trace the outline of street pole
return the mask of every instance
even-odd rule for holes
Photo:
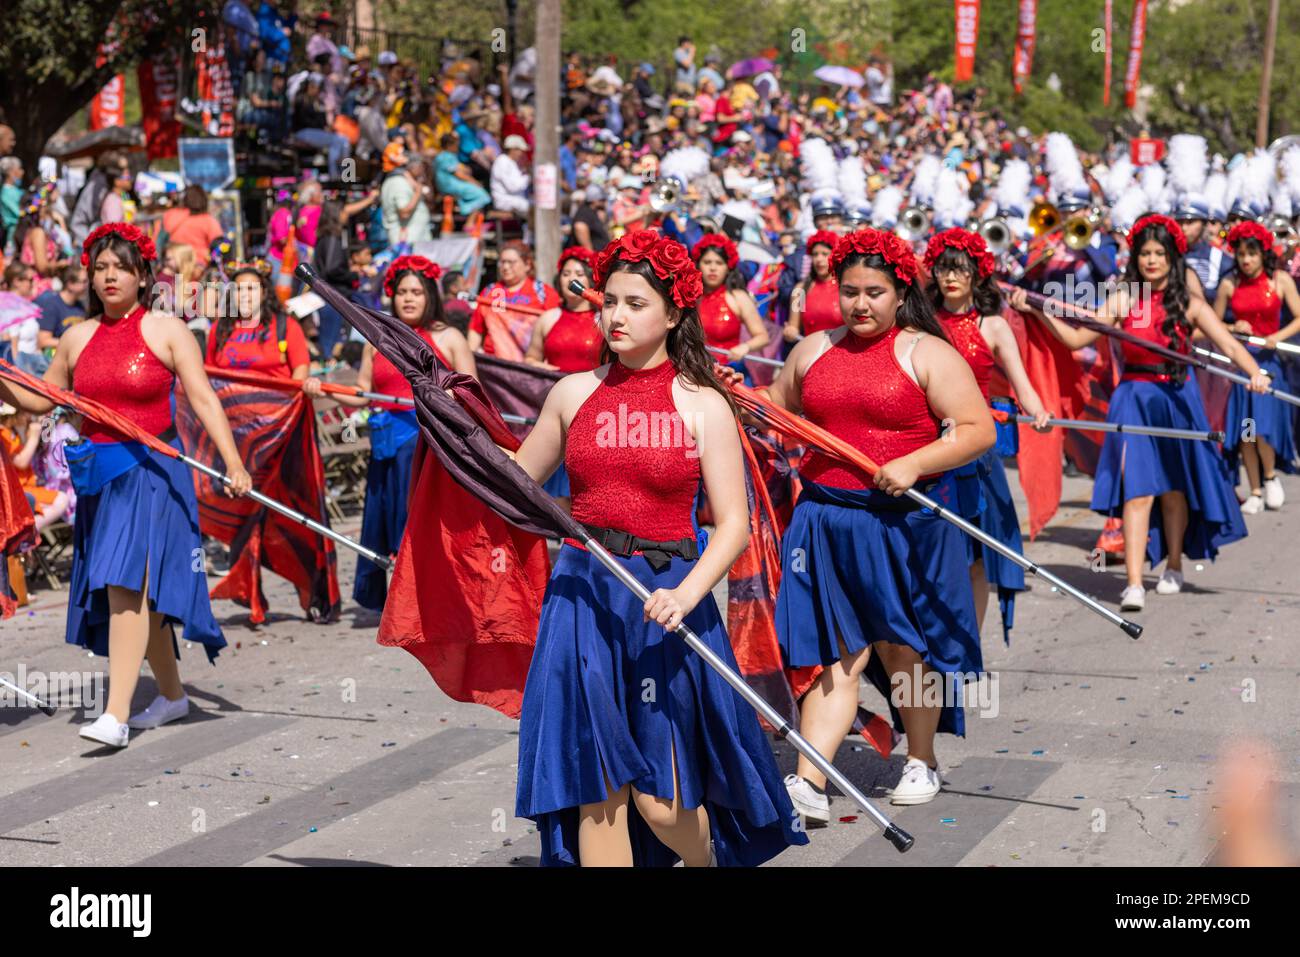
[[[533,177],[534,226],[536,233],[534,256],[537,276],[554,275],[560,251],[560,205],[563,193],[558,164],[559,135],[560,131],[561,0],[538,0],[536,10],[536,34],[537,64],[535,79],[535,147]]]
[[[1256,146],[1261,149],[1266,148],[1269,142],[1270,89],[1276,42],[1276,37],[1279,14],[1279,0],[1271,0],[1265,41],[1264,56],[1259,100],[1256,139]]]

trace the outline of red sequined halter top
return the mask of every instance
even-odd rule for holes
[[[671,389],[678,372],[670,360],[650,369],[632,370],[615,361],[605,378],[575,414],[566,436],[565,463],[571,486],[572,516],[581,522],[622,531],[651,541],[671,541],[695,537],[693,517],[700,477],[699,448],[673,402]]]
[[[142,304],[126,315],[115,319],[105,315],[99,317],[99,325],[79,355],[73,374],[73,388],[76,393],[99,402],[129,419],[149,434],[161,435],[173,425],[172,394],[175,375],[157,357],[145,342],[141,330],[141,321],[147,311]],[[112,442],[129,441],[127,437],[86,417],[81,432],[82,436],[94,442]]]
[[[1245,320],[1250,324],[1253,336],[1266,337],[1279,331],[1282,299],[1272,287],[1265,271],[1261,270],[1254,278],[1238,277],[1231,301],[1233,316],[1236,320]]]
[[[730,349],[738,346],[741,340],[742,323],[739,317],[729,307],[726,297],[726,286],[720,286],[700,299],[698,308],[707,346],[723,349]]]
[[[803,375],[801,401],[807,419],[854,445],[880,466],[933,442],[940,435],[940,420],[934,415],[920,386],[903,370],[895,353],[895,342],[901,331],[896,324],[884,333],[867,339],[847,329],[840,340],[814,361]],[[800,477],[822,485],[855,490],[874,488],[874,481],[865,472],[811,449],[800,464]],[[915,336],[910,330],[901,334]]]
[[[941,308],[937,310],[937,316],[954,347],[961,353],[971,367],[986,403],[990,397],[990,382],[995,363],[992,352],[981,331],[981,317],[977,309],[973,308],[965,313],[955,314]]]
[[[570,373],[591,370],[599,365],[604,339],[597,322],[600,314],[594,310],[574,311],[562,308],[559,317],[546,335],[544,341],[544,360],[563,372]]]

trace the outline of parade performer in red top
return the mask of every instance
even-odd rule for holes
[[[995,364],[1001,366],[1025,413],[1034,416],[1041,430],[1049,415],[1026,373],[1014,333],[1001,314],[1001,296],[994,280],[995,262],[982,236],[956,227],[939,232],[929,240],[923,262],[931,278],[926,290],[949,340],[970,365],[986,405],[992,402],[990,383]],[[1020,526],[1000,456],[1014,453],[1014,448],[993,448],[957,473],[970,481],[962,486],[966,517],[1008,547],[1023,555]],[[1005,641],[1013,624],[1015,593],[1024,590],[1024,569],[967,536],[977,623],[982,628],[991,584],[997,588]],[[1006,432],[1014,435],[1018,427],[1013,420]]]
[[[1182,590],[1182,556],[1214,559],[1220,546],[1245,537],[1246,530],[1222,454],[1209,443],[1122,433],[1107,433],[1095,476],[1091,508],[1107,515],[1122,507],[1127,585],[1121,596],[1121,610],[1141,610],[1146,603],[1142,574],[1144,556],[1153,566],[1168,559],[1155,590],[1160,594],[1176,594]],[[1189,353],[1193,330],[1198,329],[1251,376],[1251,392],[1264,392],[1270,384],[1244,346],[1235,339],[1203,299],[1188,294],[1185,236],[1176,222],[1158,214],[1140,218],[1129,232],[1132,251],[1120,289],[1108,298],[1097,320],[1178,352]],[[1124,374],[1109,403],[1108,422],[1209,431],[1200,391],[1186,366],[1126,341],[1122,350]],[[1011,296],[1012,307],[1041,317],[1060,341],[1073,351],[1097,341],[1099,331],[1074,327],[1059,318],[1029,308],[1022,291]],[[1149,298],[1130,291],[1150,288]],[[1161,508],[1152,510],[1157,495]]]
[[[724,351],[729,362],[748,377],[742,361],[744,357],[761,349],[770,341],[767,329],[759,315],[755,301],[747,289],[739,265],[738,251],[734,242],[723,233],[710,233],[704,235],[692,248],[691,255],[702,277],[704,292],[698,310],[704,333],[706,346]],[[712,355],[724,361],[716,352]]]
[[[803,336],[839,328],[843,325],[836,282],[830,268],[830,256],[840,236],[827,230],[817,230],[807,241],[806,248],[811,264],[811,270],[808,279],[798,285],[791,298],[790,313],[783,329],[783,337],[787,343],[793,343]]]
[[[109,696],[105,712],[80,730],[81,736],[118,749],[128,744],[129,728],[150,728],[186,716],[190,707],[176,666],[180,651],[174,626],[181,625],[185,641],[200,643],[212,661],[226,642],[212,614],[205,577],[192,563],[202,550],[193,478],[185,464],[123,437],[87,418],[82,429],[83,443],[65,448],[78,499],[66,640],[109,657]],[[183,322],[173,316],[150,312],[142,301],[152,286],[153,242],[134,226],[115,222],[94,230],[83,244],[83,261],[91,278],[90,318],[66,330],[44,380],[99,402],[180,449],[173,422],[172,386],[179,379],[224,460],[233,495],[248,491],[252,483],[239,458],[230,427],[205,374],[199,346]],[[130,717],[128,708],[146,655],[161,692],[142,713]],[[0,384],[13,403],[39,415],[54,407],[48,399],[16,386]]]
[[[1223,321],[1230,306],[1234,319],[1231,332],[1266,339],[1266,345],[1247,347],[1261,369],[1276,383],[1288,381],[1276,350],[1277,344],[1300,332],[1300,299],[1294,279],[1279,267],[1274,234],[1258,223],[1246,220],[1232,227],[1226,239],[1235,256],[1236,271],[1219,283],[1214,312]],[[1251,493],[1241,508],[1244,514],[1257,514],[1266,508],[1278,509],[1285,503],[1284,491],[1274,469],[1292,472],[1296,450],[1291,408],[1272,395],[1254,394],[1241,385],[1234,383],[1229,394],[1225,422],[1227,456],[1232,480],[1236,483],[1239,462],[1244,465]],[[1284,301],[1293,319],[1285,328],[1280,328],[1281,309]]]
[[[830,260],[839,288],[843,328],[808,336],[795,347],[770,391],[772,402],[802,415],[863,451],[881,466],[874,478],[814,449],[801,462],[802,491],[782,544],[782,575],[776,610],[778,634],[787,667],[825,666],[801,704],[801,731],[824,756],[833,756],[857,715],[859,677],[864,671],[889,702],[896,726],[907,734],[907,762],[891,800],[897,804],[924,804],[936,796],[942,782],[933,743],[936,732],[963,734],[962,685],[983,669],[966,549],[961,530],[900,496],[912,486],[954,506],[956,482],[950,471],[976,459],[994,445],[994,424],[970,366],[946,339],[919,278],[919,266],[909,244],[892,233],[866,228],[840,238]],[[803,758],[786,782],[796,807],[810,825],[824,825],[830,817],[824,776]],[[921,690],[942,684],[943,706]]]
[[[360,542],[380,554],[396,553],[405,529],[411,470],[419,429],[412,406],[377,400],[368,421],[371,444]],[[452,370],[471,376],[476,374],[473,356],[464,335],[446,323],[437,282],[442,273],[437,264],[421,256],[400,256],[389,267],[384,280],[385,293],[392,299],[393,314],[416,330],[427,341],[436,358]],[[363,391],[408,398],[413,394],[409,383],[388,359],[367,343],[355,385]],[[387,595],[387,576],[383,569],[359,555],[353,595],[358,604],[375,611],[382,611]],[[372,405],[370,400],[357,396],[333,395],[340,404],[356,407]],[[312,396],[322,395],[319,379],[308,378],[303,391]]]
[[[714,671],[669,632],[684,621],[733,669],[736,662],[711,591],[744,547],[748,529],[741,451],[732,408],[713,373],[697,311],[703,285],[684,246],[651,230],[642,229],[606,247],[596,265],[595,282],[605,295],[600,324],[614,361],[564,378],[551,389],[536,425],[515,455],[521,467],[540,482],[565,462],[572,486],[572,511],[653,594],[643,604],[585,549],[568,540],[560,551],[547,592],[522,706],[516,814],[538,822],[544,864],[625,865],[711,864],[758,865],[791,844],[805,843],[756,715]],[[717,522],[707,538],[693,518],[702,488]]]

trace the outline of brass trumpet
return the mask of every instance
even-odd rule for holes
[[[674,176],[667,176],[656,183],[649,199],[649,204],[655,213],[675,212],[681,205],[685,188],[679,179]]]
[[[1274,235],[1278,244],[1285,247],[1293,246],[1300,237],[1288,218],[1280,215],[1273,215],[1268,218],[1265,225]]]
[[[1066,246],[1073,250],[1082,250],[1088,246],[1101,220],[1100,213],[1095,209],[1077,212],[1063,219],[1059,210],[1054,204],[1044,201],[1038,201],[1031,210],[1028,221],[1036,238],[1059,230],[1063,235]]]
[[[1010,228],[1006,221],[1000,217],[992,217],[979,222],[976,231],[985,241],[991,252],[996,256],[1006,251],[1012,246],[1014,239]]]

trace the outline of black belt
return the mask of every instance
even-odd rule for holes
[[[698,559],[699,555],[698,541],[694,538],[684,538],[679,540],[662,542],[643,539],[623,531],[582,523],[584,527],[595,540],[613,554],[628,558],[638,551],[642,553],[655,571],[660,571],[671,563],[672,556],[676,555],[691,561]]]
[[[1185,381],[1188,371],[1188,366],[1171,360],[1161,364],[1125,364],[1124,373],[1140,373],[1158,375],[1166,375],[1180,382]]]

